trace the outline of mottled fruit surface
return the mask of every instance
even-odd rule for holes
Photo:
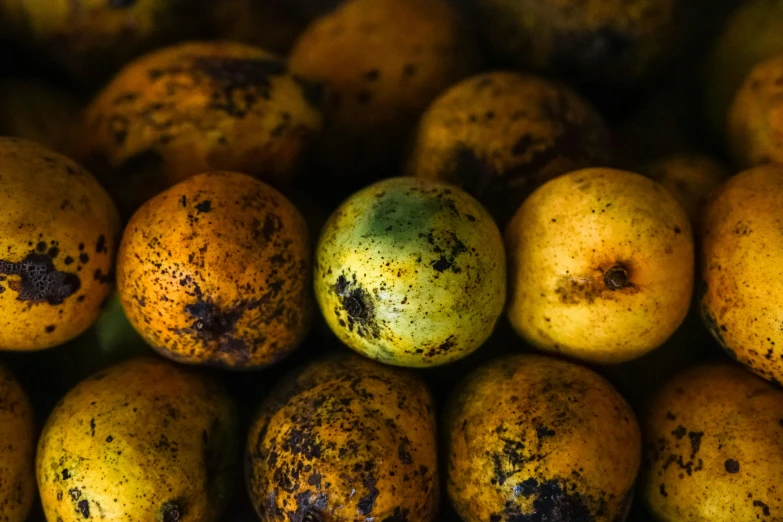
[[[87,329],[98,316],[103,302],[109,296],[113,282],[113,265],[120,228],[117,211],[111,199],[90,174],[71,160],[32,142],[13,138],[0,138],[0,191],[3,195],[3,203],[0,207],[0,350],[34,350],[55,346],[73,338]]]
[[[328,130],[321,145],[319,155],[324,166],[337,175],[371,175],[373,168],[389,167],[384,163],[393,161],[419,115],[442,90],[474,71],[478,62],[475,45],[453,6],[447,0],[349,0],[331,12],[316,20],[306,29],[292,50],[290,60],[292,71],[308,79],[322,83],[327,89]]]
[[[783,268],[779,260],[783,252],[783,238],[780,234],[780,222],[783,217],[783,167],[770,165],[749,170],[732,177],[718,189],[707,205],[703,225],[704,230],[702,246],[702,315],[708,328],[729,354],[761,376],[775,383],[783,383],[783,332],[780,327],[783,310]]]
[[[375,184],[351,196],[330,218],[323,230],[316,252],[314,281],[316,297],[326,321],[338,337],[352,349],[388,364],[418,367],[439,365],[461,358],[478,348],[492,331],[505,302],[505,257],[501,236],[491,217],[476,200],[456,187],[429,180],[407,177],[389,179]]]
[[[729,522],[741,520],[775,521],[783,518],[783,500],[780,489],[780,477],[783,472],[783,392],[736,365],[721,363],[693,368],[683,372],[665,384],[655,393],[643,420],[645,438],[643,471],[640,476],[640,496],[658,522]]]
[[[312,308],[311,279],[311,248],[305,222],[296,208],[280,192],[253,178],[239,173],[215,172],[193,177],[175,186],[146,203],[133,217],[127,226],[118,255],[117,276],[120,297],[128,318],[149,344],[168,357],[181,362],[214,365],[236,369],[257,368],[277,361],[295,349],[309,329]]]
[[[414,138],[414,146],[407,165],[407,174],[446,181],[461,186],[485,205],[500,223],[506,223],[522,202],[535,188],[552,178],[576,169],[605,163],[609,157],[607,131],[598,113],[578,95],[566,86],[535,77],[506,72],[490,72],[467,79],[450,88],[438,97],[424,114]]]
[[[4,366],[0,363],[0,442],[0,505],[0,522],[25,522],[35,495],[35,481],[34,464],[36,435],[31,407],[25,394],[14,377]]]
[[[135,359],[99,373],[79,384],[64,397],[49,417],[39,441],[36,471],[44,511],[48,521],[81,522],[87,519],[103,521],[216,522],[230,494],[234,460],[237,450],[235,412],[229,398],[215,382],[156,359]]]
[[[638,83],[657,74],[669,58],[674,47],[680,6],[677,0],[477,0],[478,20],[498,58],[524,69],[533,69],[564,77],[579,83],[622,85]]]
[[[557,522],[614,522],[624,520],[630,505],[634,482],[640,464],[641,438],[634,412],[608,382],[590,370],[574,364],[540,356],[525,355],[500,358],[471,373],[452,396],[446,412],[444,428],[447,460],[447,490],[453,505],[464,522],[511,522],[524,521]]]
[[[661,345],[683,321],[691,302],[694,268],[694,246],[688,216],[672,194],[659,184],[638,174],[612,169],[585,169],[564,175],[545,184],[524,202],[506,230],[506,245],[510,261],[509,273],[510,285],[508,316],[516,331],[537,348],[592,362],[603,363],[623,362],[640,356]]]
[[[741,168],[748,168],[769,163],[783,163],[783,53],[754,67],[738,91],[729,112],[728,119],[728,141],[735,161]]]
[[[101,177],[124,211],[130,212],[163,189],[196,174],[212,170],[229,170],[243,172],[278,185],[290,181],[300,165],[303,155],[321,127],[320,92],[310,84],[289,74],[284,60],[260,49],[232,42],[189,42],[151,53],[127,65],[97,96],[85,111],[82,141],[76,153]]]
[[[312,363],[282,380],[264,403],[249,432],[246,467],[251,499],[262,520],[287,520],[291,522],[327,521],[334,522],[368,520],[391,522],[429,522],[434,520],[439,499],[436,441],[436,424],[431,396],[423,383],[412,374],[375,363],[355,355],[339,355]]]

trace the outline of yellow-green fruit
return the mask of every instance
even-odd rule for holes
[[[0,363],[0,442],[0,505],[0,522],[25,522],[35,495],[35,474],[34,470],[35,440],[36,435],[31,407],[25,394],[13,376],[4,366]]]
[[[703,205],[708,195],[730,176],[725,166],[708,156],[693,154],[682,154],[661,159],[647,166],[645,173],[651,178],[667,188],[677,199],[686,211],[693,222],[699,219]]]
[[[783,219],[783,166],[769,166],[756,167],[732,177],[719,188],[707,204],[703,223],[702,264],[701,274],[703,281],[701,304],[705,322],[714,336],[732,356],[761,376],[775,383],[783,383],[783,332],[780,327],[783,314],[783,301],[777,301],[783,293],[783,267],[779,261],[783,251],[783,238],[780,233],[780,224]]]
[[[705,85],[706,89],[704,97],[708,120],[716,134],[723,135],[726,125],[728,111],[735,94],[754,66],[783,52],[783,32],[781,28],[783,21],[783,0],[751,0],[746,2],[731,16],[717,41],[712,55],[708,63]]]
[[[0,135],[20,137],[34,141],[54,150],[67,152],[69,140],[73,139],[72,132],[78,120],[78,113],[81,107],[80,100],[72,94],[40,80],[29,78],[13,78],[0,81]]]
[[[0,0],[0,21],[4,18],[8,25],[8,30],[24,43],[36,48],[81,80],[96,82],[113,72],[132,57],[146,50],[182,38],[195,36],[199,30],[195,17],[203,7],[204,0],[86,0],[51,0],[39,1],[17,0]]]
[[[349,0],[333,11],[314,21],[300,37],[290,55],[291,70],[305,78],[325,84],[330,116],[329,128],[320,147],[321,162],[336,175],[352,175],[372,167],[389,167],[385,164],[396,160],[392,155],[398,152],[416,120],[434,98],[448,86],[473,72],[478,62],[475,46],[454,7],[445,0]]]
[[[506,72],[490,72],[467,79],[450,88],[438,97],[424,114],[414,138],[413,149],[407,163],[407,174],[426,178],[443,180],[460,186],[480,200],[501,223],[505,223],[514,213],[525,198],[538,186],[552,178],[579,168],[605,163],[609,156],[607,131],[599,115],[586,101],[566,86],[535,77]]]
[[[333,522],[350,522],[358,520],[429,522],[434,520],[439,500],[436,436],[437,430],[432,399],[424,384],[412,374],[384,366],[354,355],[340,355],[315,362],[284,379],[266,400],[250,429],[247,451],[247,475],[251,499],[261,520],[278,520],[286,516],[293,521],[323,520]]]
[[[133,217],[126,228],[117,261],[118,292],[129,320],[151,346],[172,359],[190,364],[207,364],[236,369],[258,368],[277,361],[295,349],[308,331],[313,307],[311,289],[311,246],[304,220],[296,208],[280,193],[266,184],[241,173],[214,172],[193,177],[175,186],[146,203]]]
[[[688,216],[674,197],[659,184],[640,175],[614,169],[584,169],[557,178],[542,186],[524,202],[506,230],[510,285],[508,316],[516,331],[537,348],[596,363],[616,363],[636,358],[661,345],[683,321],[691,302],[694,267],[694,246]]]
[[[656,392],[643,421],[645,437],[644,464],[640,479],[640,496],[658,522],[723,522],[759,520],[780,520],[783,516],[783,502],[779,488],[783,465],[783,392],[737,366],[722,363],[700,366],[683,372],[668,382]]]
[[[634,482],[640,464],[641,438],[634,412],[608,382],[590,370],[574,364],[541,356],[523,355],[500,358],[471,373],[452,396],[447,408],[444,427],[447,461],[447,489],[451,502],[464,522],[530,520],[615,522],[624,520],[630,507]]]
[[[783,54],[755,66],[737,93],[728,115],[728,141],[735,161],[741,168],[748,168],[769,163],[783,163]]]
[[[496,55],[503,60],[525,70],[533,69],[568,78],[579,83],[606,84],[636,84],[658,73],[670,58],[676,40],[680,6],[677,0],[511,0],[477,0],[477,11],[479,24]]]
[[[219,520],[219,516],[233,490],[231,486],[237,449],[235,411],[229,398],[216,382],[156,359],[136,359],[101,372],[79,384],[62,399],[49,417],[39,441],[36,468],[37,479],[45,515],[48,521],[80,522],[86,519],[96,520],[209,522]]]
[[[440,182],[408,177],[387,179],[352,195],[330,218],[324,228],[317,248],[314,278],[316,297],[327,323],[344,344],[365,355],[388,364],[417,367],[434,366],[456,360],[477,349],[489,336],[503,308],[506,282],[505,261],[502,239],[495,223],[477,201],[459,189]]]
[[[127,215],[145,201],[166,188],[193,175],[213,170],[229,170],[246,173],[275,184],[291,182],[312,140],[322,127],[318,93],[307,83],[289,74],[284,60],[262,50],[232,42],[189,42],[151,53],[127,65],[95,98],[84,114],[84,132],[76,154],[100,176]]]
[[[32,142],[14,138],[0,138],[0,191],[3,195],[3,203],[0,207],[0,350],[33,350],[51,347],[72,339],[89,327],[98,316],[103,302],[110,295],[116,246],[120,231],[119,219],[113,202],[92,176],[81,167],[69,159]]]

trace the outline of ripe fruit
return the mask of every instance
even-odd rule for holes
[[[2,443],[0,447],[0,519],[4,522],[25,522],[35,495],[35,479],[34,468],[36,432],[33,421],[33,413],[27,398],[15,378],[4,366],[0,363],[0,439]]]

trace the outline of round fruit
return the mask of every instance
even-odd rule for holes
[[[658,182],[670,191],[677,199],[688,214],[693,222],[699,219],[705,201],[708,195],[730,176],[726,167],[709,157],[695,154],[676,155],[661,159],[647,167],[646,172],[649,177]]]
[[[779,489],[783,461],[783,392],[735,365],[712,364],[691,369],[678,375],[657,391],[644,420],[645,446],[645,463],[641,476],[640,494],[655,518],[661,522],[728,522],[740,520],[777,520],[783,517],[783,504]]]
[[[439,182],[414,178],[393,178],[375,184],[351,196],[330,218],[324,228],[317,248],[314,278],[316,297],[327,323],[342,341],[355,350],[371,358],[390,364],[415,367],[434,366],[456,360],[475,350],[488,338],[502,310],[505,299],[505,258],[500,233],[489,215],[475,199],[458,189]]]
[[[732,356],[761,376],[776,383],[783,383],[783,332],[780,327],[783,303],[777,300],[783,293],[783,275],[778,259],[783,253],[783,239],[780,234],[780,223],[783,218],[783,166],[768,165],[748,170],[731,178],[719,188],[707,204],[705,213],[702,262],[703,292],[701,303],[704,320],[715,337]]]
[[[136,359],[108,369],[82,382],[65,396],[50,415],[39,441],[36,470],[41,499],[47,521],[82,522],[86,519],[169,521],[216,521],[230,496],[236,453],[236,422],[234,408],[228,397],[215,382],[156,359]]]
[[[678,0],[636,0],[629,2],[622,0],[478,0],[477,7],[479,22],[495,53],[503,60],[526,70],[533,69],[566,77],[578,83],[615,84],[636,84],[658,73],[669,59],[674,47],[680,4]]]
[[[333,11],[316,20],[307,28],[294,47],[290,57],[291,70],[305,78],[325,84],[331,120],[320,151],[321,161],[330,172],[339,175],[367,174],[377,168],[389,168],[420,113],[443,89],[474,71],[478,63],[475,45],[459,18],[455,8],[445,0],[349,0]]]
[[[277,361],[295,349],[309,329],[312,308],[311,285],[311,248],[304,220],[295,207],[278,191],[246,175],[226,172],[215,172],[190,178],[150,200],[133,216],[125,231],[117,261],[117,280],[121,301],[130,321],[150,345],[166,356],[184,363],[209,364],[235,369],[257,368]]]
[[[549,179],[573,170],[605,162],[609,154],[607,131],[598,113],[568,87],[539,78],[504,72],[490,72],[462,81],[439,96],[424,114],[415,137],[413,151],[408,160],[407,173],[414,176],[443,180],[460,186],[479,199],[501,223],[506,223],[529,193]]]
[[[439,499],[436,441],[436,427],[433,402],[424,384],[413,375],[372,362],[354,355],[341,355],[313,363],[283,380],[266,400],[252,425],[248,439],[248,458],[247,473],[251,499],[262,520],[278,519],[286,512],[290,520],[327,520],[334,522],[362,520],[426,522],[434,521]]]
[[[25,522],[35,494],[35,481],[34,464],[36,435],[33,420],[33,414],[27,398],[20,386],[8,370],[0,363],[0,439],[2,443],[0,447],[0,519],[4,522]]]
[[[492,520],[581,521],[612,522],[624,520],[631,503],[634,481],[640,464],[641,442],[639,427],[631,409],[609,383],[590,370],[564,361],[539,356],[524,355],[500,358],[470,374],[451,398],[446,413],[447,490],[452,503],[463,521],[474,522]]]
[[[524,202],[506,230],[506,247],[509,253],[510,298],[508,316],[516,331],[537,348],[596,363],[615,363],[633,359],[659,346],[675,331],[686,315],[692,296],[694,264],[694,248],[688,217],[675,198],[659,184],[640,175],[614,169],[585,169],[559,177],[542,186]]]
[[[113,202],[90,174],[71,160],[32,142],[14,138],[0,138],[0,189],[5,201],[0,207],[0,350],[33,350],[51,347],[72,339],[89,327],[99,314],[102,304],[111,292],[115,248],[120,231],[119,220]]]
[[[196,43],[190,42],[151,53],[127,65],[96,98],[86,110],[83,139],[77,154],[100,175],[128,215],[142,203],[162,190],[193,175],[213,170],[229,170],[243,172],[277,184],[288,183],[300,165],[303,155],[321,126],[317,92],[307,83],[289,74],[283,60],[262,50],[236,43],[224,42]]]
[[[728,140],[736,163],[744,168],[748,168],[769,163],[783,163],[783,54],[755,66],[737,93],[730,110],[728,124]]]

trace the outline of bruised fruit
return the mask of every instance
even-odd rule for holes
[[[71,160],[32,142],[14,138],[0,138],[0,190],[4,201],[0,208],[0,350],[33,350],[51,347],[72,339],[89,327],[98,316],[103,302],[109,296],[113,282],[113,264],[120,227],[116,209],[110,198],[90,174]]]
[[[264,183],[243,174],[224,172],[216,172],[194,176],[148,201],[131,219],[125,231],[117,261],[118,291],[128,318],[149,344],[166,356],[181,362],[214,365],[235,369],[257,368],[275,362],[294,350],[307,333],[313,307],[311,289],[311,248],[305,223],[298,211],[282,194]]]
[[[320,146],[319,161],[332,176],[377,176],[377,169],[397,170],[391,166],[419,115],[442,90],[475,70],[478,62],[476,48],[454,7],[445,0],[349,0],[333,11],[314,21],[298,40],[290,56],[291,68],[295,73],[325,85],[329,118],[325,135]]]
[[[777,301],[783,294],[783,269],[779,261],[783,251],[783,238],[780,233],[780,223],[783,218],[783,166],[770,165],[755,168],[733,176],[717,190],[707,204],[704,217],[701,274],[703,278],[701,304],[704,321],[714,336],[730,355],[759,375],[778,384],[783,383],[783,332],[780,327],[783,302]]]
[[[321,128],[318,91],[310,84],[289,74],[285,61],[262,50],[232,42],[189,42],[151,53],[127,65],[98,95],[85,112],[83,138],[77,153],[100,177],[128,215],[150,197],[188,177],[212,170],[232,170],[252,175],[274,184],[283,184],[292,180],[310,143]]]
[[[622,85],[637,84],[659,73],[669,60],[676,40],[680,6],[680,0],[478,0],[476,4],[479,24],[496,55],[502,60],[525,70],[531,69],[561,76],[578,83],[609,85]]]
[[[783,461],[783,392],[737,366],[723,363],[700,366],[683,372],[668,382],[655,393],[643,423],[645,437],[644,464],[640,479],[640,495],[656,520],[662,522],[725,522],[759,520],[780,520],[783,516],[783,503],[779,490]]]
[[[435,181],[406,177],[379,182],[351,196],[330,218],[324,228],[317,248],[314,277],[316,297],[328,325],[345,344],[364,355],[388,364],[416,367],[434,366],[456,360],[477,349],[491,334],[505,301],[505,258],[501,236],[490,216],[476,200],[456,187]]]
[[[616,363],[636,358],[661,345],[683,321],[691,302],[694,267],[694,248],[688,216],[673,196],[659,184],[640,175],[614,169],[584,169],[557,178],[542,186],[524,202],[506,230],[506,245],[509,255],[510,296],[507,314],[516,331],[537,348],[596,363]]]
[[[406,167],[409,175],[446,181],[460,186],[480,200],[501,223],[506,223],[529,193],[547,180],[578,168],[604,163],[609,156],[607,131],[598,113],[585,101],[566,86],[535,77],[505,72],[492,72],[470,78],[452,87],[438,97],[424,114],[414,138],[414,146]]]
[[[4,366],[0,363],[0,442],[0,505],[0,522],[25,522],[35,495],[35,475],[34,471],[35,439],[36,435],[31,407],[25,394],[13,376]]]
[[[235,411],[230,399],[216,382],[160,360],[143,358],[126,362],[97,374],[79,384],[65,396],[50,415],[39,441],[36,469],[39,489],[46,519],[50,521],[81,522],[85,519],[216,522],[233,489],[231,484],[237,451]]]
[[[728,141],[735,161],[741,168],[748,168],[769,163],[783,163],[783,54],[755,66],[737,93],[729,112],[728,121]]]
[[[445,414],[444,428],[447,460],[447,490],[452,503],[464,522],[492,521],[613,522],[624,520],[630,506],[634,482],[640,464],[641,438],[634,412],[608,382],[590,370],[568,362],[534,355],[517,355],[498,359],[469,374],[451,398]]]
[[[726,168],[710,157],[696,154],[681,154],[661,159],[647,166],[645,173],[652,179],[658,182],[671,192],[686,211],[693,222],[697,221],[700,217],[704,203],[708,195],[730,176]]]
[[[360,520],[426,522],[434,521],[439,499],[435,416],[431,396],[423,383],[412,374],[384,366],[357,356],[346,354],[316,361],[283,380],[265,401],[251,427],[248,442],[246,469],[251,499],[261,520],[321,521],[346,522]]]

